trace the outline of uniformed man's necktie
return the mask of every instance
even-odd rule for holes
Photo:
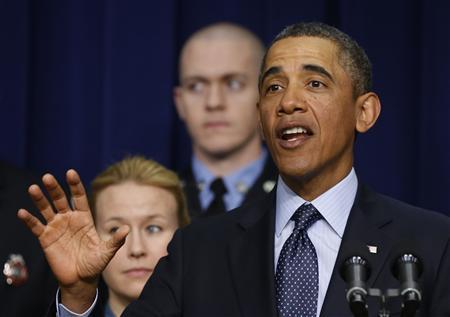
[[[315,222],[321,218],[321,215],[313,205],[305,203],[295,212],[291,219],[296,223],[293,232],[283,245],[279,258],[276,271],[276,300],[278,316],[283,317],[315,317],[317,313],[318,283],[318,266],[317,255],[314,247],[307,234],[308,228]]]
[[[205,216],[208,216],[222,213],[226,211],[225,205],[223,199],[224,194],[228,191],[227,190],[223,181],[222,178],[217,178],[211,183],[210,188],[213,193],[214,193],[214,197],[212,201],[208,207],[205,213]]]

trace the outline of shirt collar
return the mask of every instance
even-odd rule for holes
[[[200,190],[207,188],[207,185],[211,184],[215,177],[204,164],[194,155],[192,158],[191,162],[192,166],[192,171],[196,182],[199,186]]]
[[[342,238],[348,217],[356,196],[358,181],[353,167],[349,174],[337,184],[311,202],[341,239]],[[277,236],[280,236],[282,231],[287,224],[294,213],[301,205],[307,201],[292,191],[284,182],[279,175],[278,180],[276,203],[276,219],[275,232]]]
[[[230,191],[240,191],[239,188],[244,189],[241,191],[245,192],[251,187],[263,170],[266,159],[268,155],[266,148],[262,148],[261,154],[257,159],[229,174],[222,177],[226,187]],[[216,177],[197,157],[193,156],[192,161],[192,171],[197,183],[201,185],[200,188],[202,190],[208,188],[211,183],[213,182]]]

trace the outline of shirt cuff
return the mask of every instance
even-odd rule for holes
[[[98,288],[96,291],[96,295],[94,301],[90,307],[83,313],[80,314],[73,312],[67,308],[61,303],[59,301],[59,293],[60,289],[58,288],[56,295],[56,317],[88,317],[94,308],[97,302],[98,294]]]

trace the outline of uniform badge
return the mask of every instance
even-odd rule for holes
[[[28,271],[23,256],[19,254],[10,254],[8,260],[4,264],[3,273],[5,277],[6,283],[13,286],[19,286],[23,284],[27,281],[28,277]]]
[[[242,194],[245,194],[248,190],[249,189],[247,185],[246,184],[242,182],[237,182],[235,186],[237,191]]]
[[[276,183],[276,182],[272,180],[268,180],[263,183],[263,190],[267,193],[269,193],[274,187]]]

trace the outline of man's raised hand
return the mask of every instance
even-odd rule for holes
[[[66,175],[71,195],[71,204],[56,179],[50,174],[46,174],[41,178],[53,204],[51,204],[38,185],[29,186],[29,194],[47,223],[42,223],[39,219],[23,208],[18,211],[18,216],[27,226],[39,240],[48,262],[59,283],[61,290],[61,299],[63,304],[74,312],[83,312],[91,305],[95,295],[98,277],[120,247],[124,242],[129,230],[127,226],[120,227],[108,241],[103,241],[97,233],[89,206],[87,196],[79,176],[75,170],[69,170]]]

